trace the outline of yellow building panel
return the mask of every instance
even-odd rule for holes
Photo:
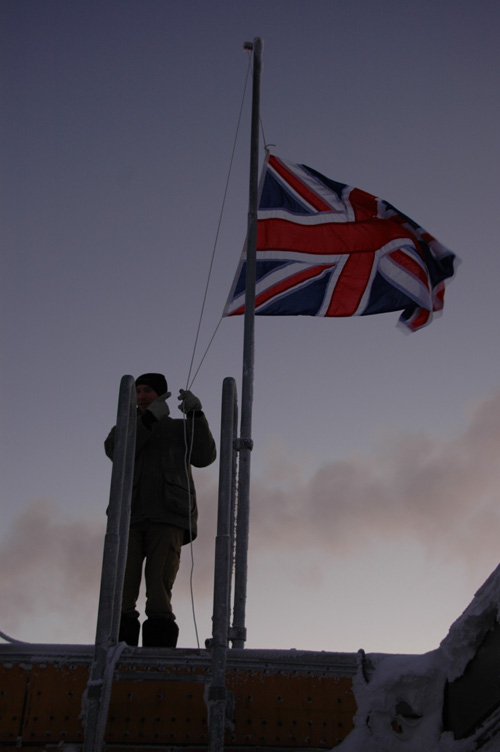
[[[15,743],[20,736],[21,732],[22,714],[26,692],[28,676],[28,669],[19,665],[6,663],[0,666],[0,743]]]
[[[318,670],[301,666],[293,668],[233,666],[227,671],[228,709],[227,719],[230,725],[225,738],[225,747],[228,751],[255,747],[276,748],[319,749],[336,747],[351,732],[356,708],[351,678],[330,673],[328,666]],[[119,665],[114,679],[104,740],[108,745],[132,752],[148,746],[206,749],[209,743],[207,696],[211,673],[209,664],[182,662],[161,667],[134,656],[133,660]],[[26,746],[33,752],[66,743],[82,744],[84,731],[81,717],[82,701],[89,677],[88,664],[34,663],[3,664],[0,674],[0,745],[12,748]]]
[[[119,744],[128,743],[182,745],[206,745],[208,741],[207,709],[204,700],[204,683],[186,680],[149,680],[143,681],[117,681],[113,686],[105,738],[106,743]]]
[[[308,673],[265,670],[231,670],[227,676],[227,687],[233,696],[232,730],[226,734],[226,745],[233,748],[251,746],[314,748],[331,748],[341,743],[352,729],[356,706],[350,678]],[[135,744],[202,745],[208,742],[207,710],[204,697],[209,673],[201,670],[187,675],[181,671],[172,670],[163,675],[170,678],[152,681],[155,672],[147,672],[148,679],[140,682],[131,680],[132,673],[128,670],[126,679],[115,682],[111,698],[111,704],[105,740],[113,744]]]
[[[81,742],[83,738],[83,727],[80,718],[82,695],[87,685],[89,673],[87,667],[79,665],[34,664],[31,671],[22,731],[23,743],[45,742],[46,744],[64,742]]]
[[[330,748],[339,744],[353,728],[353,720],[356,708],[351,679],[283,672],[256,671],[248,672],[236,671],[228,674],[227,687],[234,692],[234,731],[226,736],[227,745],[250,746],[265,745],[271,747]]]

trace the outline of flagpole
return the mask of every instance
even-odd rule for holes
[[[235,571],[235,586],[232,640],[233,648],[243,648],[246,638],[245,614],[246,606],[247,572],[248,568],[250,461],[253,444],[252,437],[252,416],[254,369],[254,342],[256,255],[257,230],[260,108],[260,89],[262,40],[257,37],[252,44],[246,43],[244,48],[253,49],[253,78],[251,132],[249,199],[246,260],[246,276],[241,411],[239,451],[238,492],[238,512],[236,538]]]

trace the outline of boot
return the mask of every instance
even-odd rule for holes
[[[150,618],[142,624],[142,641],[143,647],[166,647],[175,648],[177,644],[179,629],[175,621],[171,619],[161,618]]]
[[[124,642],[131,646],[137,646],[138,644],[140,628],[140,624],[137,617],[126,614],[121,615],[119,630],[119,642]]]

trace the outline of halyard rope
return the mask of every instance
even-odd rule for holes
[[[246,90],[249,74],[252,68],[252,56],[250,50],[249,55],[249,64],[247,71],[242,100],[239,114],[237,126],[226,184],[223,199],[210,266],[198,325],[187,381],[188,386],[185,388],[190,389],[195,380],[220,326],[223,316],[221,315],[198,366],[190,382],[189,381],[191,373],[200,330],[208,289],[221,224],[229,182],[234,156],[235,150],[241,119]],[[267,152],[269,146],[266,142],[262,119],[260,117],[259,121],[265,150]]]
[[[249,60],[234,140],[221,208],[212,253],[200,314],[190,364],[186,381],[186,390],[190,390],[214,339],[223,318],[222,314],[213,333],[192,380],[191,375],[201,327],[216,250],[220,231],[234,157],[238,135],[240,127],[246,91],[252,60],[251,54],[249,54]],[[192,420],[191,440],[188,447],[187,434],[187,417],[184,413],[185,461],[185,470],[188,488],[189,510],[189,528],[191,563],[190,580],[190,591],[193,620],[198,650],[200,649],[198,630],[196,617],[193,586],[194,566],[194,554],[192,537],[191,506],[191,486],[188,468],[190,461],[194,438],[194,413]]]
[[[186,389],[190,389],[213,340],[222,320],[222,315],[220,318],[214,333],[192,380],[190,381],[201,325],[205,307],[210,280],[219,236],[222,220],[228,189],[229,183],[241,121],[246,91],[249,75],[251,68],[251,55],[250,57],[245,80],[244,87],[233,145],[221,208],[214,243],[201,309],[194,343],[193,350],[186,383]]]

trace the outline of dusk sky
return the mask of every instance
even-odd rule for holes
[[[172,415],[180,417],[176,395],[191,382],[219,442],[222,380],[234,376],[241,396],[243,318],[223,319],[199,371],[200,362],[221,317],[245,239],[247,219],[251,89],[245,40],[263,39],[261,112],[263,137],[273,153],[386,199],[420,224],[461,259],[455,279],[447,285],[444,313],[421,332],[405,336],[397,327],[398,313],[347,319],[259,317],[256,324],[250,547],[247,614],[248,648],[420,653],[436,648],[500,559],[500,355],[497,306],[500,269],[498,242],[500,95],[500,6],[497,0],[256,0],[246,3],[233,0],[2,0],[0,12],[2,244],[1,319],[1,436],[0,631],[31,642],[93,643],[111,469],[102,444],[115,420],[120,377],[158,370],[168,377]],[[193,544],[195,609],[200,641],[210,636],[218,465],[195,472],[200,512],[199,539]],[[191,551],[185,546],[173,603],[180,629],[179,646],[196,646],[190,597]],[[215,253],[196,351],[194,347],[214,246]],[[243,107],[225,203],[224,196],[242,101]]]

